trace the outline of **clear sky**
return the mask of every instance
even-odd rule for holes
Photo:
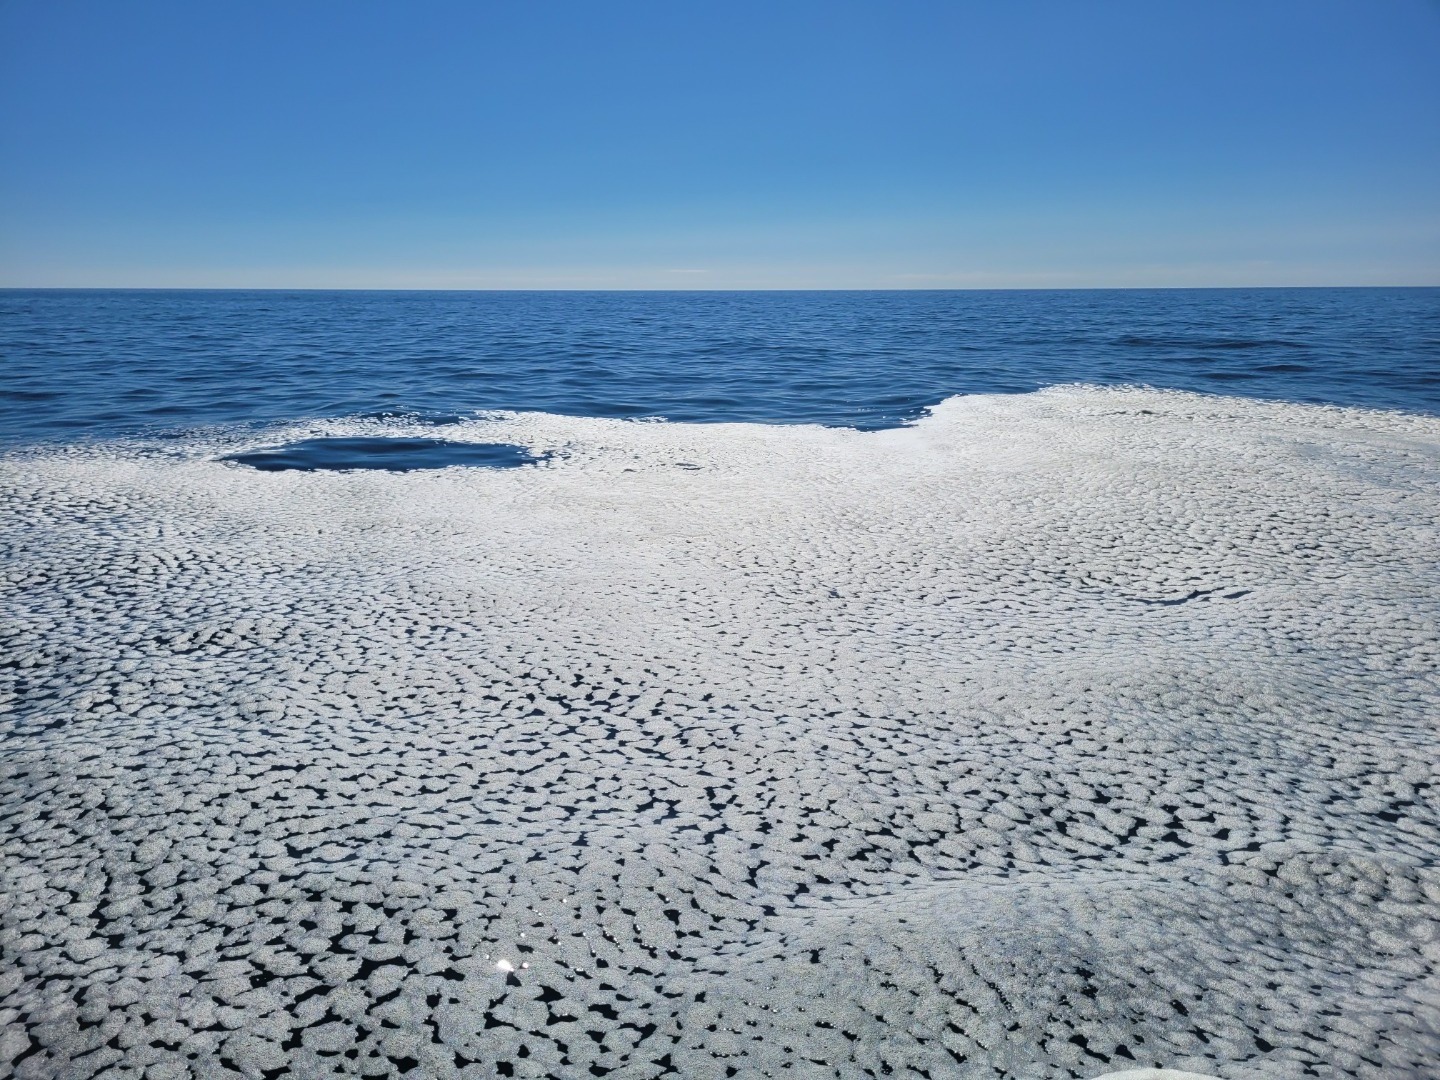
[[[1310,284],[1440,284],[1440,5],[1432,0],[872,0],[591,0],[0,0],[0,285],[525,288],[833,288]]]

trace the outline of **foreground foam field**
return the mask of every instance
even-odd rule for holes
[[[538,467],[417,473],[263,473],[214,461],[241,437],[16,456],[1,464],[8,578],[1,826],[4,903],[0,1056],[20,1076],[290,1076],[1077,1077],[1158,1064],[1226,1077],[1427,1077],[1440,1057],[1440,823],[1437,819],[1440,419],[1149,392],[1069,388],[1022,396],[951,399],[916,427],[875,433],[817,428],[633,423],[524,414],[444,432],[554,452]]]

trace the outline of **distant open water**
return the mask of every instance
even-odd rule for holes
[[[0,445],[170,434],[200,427],[363,415],[412,414],[442,421],[498,408],[574,415],[821,424],[876,429],[905,424],[951,394],[1029,391],[1059,383],[1135,384],[1297,401],[1440,412],[1440,289],[1332,289],[713,293],[367,292],[0,290]]]

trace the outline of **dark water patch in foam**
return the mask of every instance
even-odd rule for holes
[[[446,440],[405,437],[334,437],[302,440],[281,446],[231,455],[222,460],[252,467],[262,471],[372,470],[409,471],[460,466],[494,468],[511,468],[534,464],[542,460],[523,447],[511,444],[455,442]]]

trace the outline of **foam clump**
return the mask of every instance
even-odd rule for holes
[[[219,463],[241,436],[200,436],[162,453],[122,445],[26,453],[0,461],[8,599],[0,753],[0,1055],[16,1076],[865,1077],[1081,1078],[1154,1067],[1218,1077],[1423,1077],[1440,1057],[1440,822],[1437,818],[1440,418],[1073,386],[1030,395],[950,399],[914,427],[871,433],[803,426],[689,425],[515,414],[486,417],[482,438],[528,448],[534,468],[266,473]],[[464,424],[409,434],[465,441],[478,429]],[[379,423],[327,428],[328,436],[374,435]]]

